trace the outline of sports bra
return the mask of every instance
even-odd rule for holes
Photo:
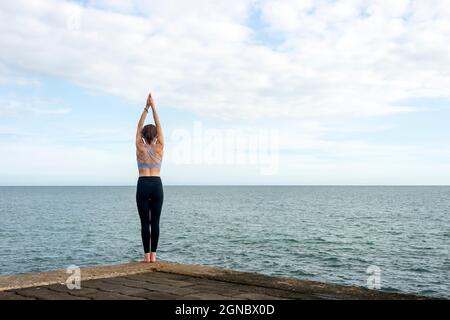
[[[152,160],[156,162],[154,163],[148,163],[140,161],[138,157],[137,160],[138,169],[139,168],[161,168],[162,159],[159,158],[154,155],[154,148],[156,144],[155,143],[150,146],[152,147],[147,147],[147,145],[145,145],[148,157],[143,161]]]

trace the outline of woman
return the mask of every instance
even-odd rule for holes
[[[144,251],[144,262],[156,262],[156,253],[159,236],[159,221],[164,197],[162,184],[160,176],[160,169],[163,156],[164,142],[164,138],[158,115],[151,94],[149,94],[146,105],[138,123],[136,138],[136,153],[139,172],[136,195],[136,201],[141,223],[141,234]],[[144,126],[145,119],[149,110],[150,106],[155,124],[150,124]],[[151,225],[151,235],[149,228]]]

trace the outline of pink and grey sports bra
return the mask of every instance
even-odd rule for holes
[[[156,144],[152,144],[149,148],[146,144],[145,146],[147,154],[147,158],[141,160],[143,160],[144,161],[140,161],[138,156],[137,158],[137,162],[138,168],[161,168],[162,159],[159,158],[155,156],[154,151]],[[147,163],[148,160],[152,160],[155,162],[153,163]]]

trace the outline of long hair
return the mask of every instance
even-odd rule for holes
[[[152,124],[147,124],[149,125],[145,125],[142,129],[142,135],[144,139],[147,144],[151,144],[156,137],[157,133],[156,126]]]

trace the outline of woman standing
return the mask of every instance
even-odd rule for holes
[[[156,262],[156,253],[159,236],[159,224],[164,195],[163,188],[160,176],[160,171],[164,148],[164,138],[162,129],[152,96],[149,94],[147,102],[138,124],[136,136],[136,152],[139,175],[136,194],[136,199],[141,225],[141,234],[144,251],[144,262]],[[149,111],[150,106],[155,124],[149,124],[144,126],[145,119]]]

